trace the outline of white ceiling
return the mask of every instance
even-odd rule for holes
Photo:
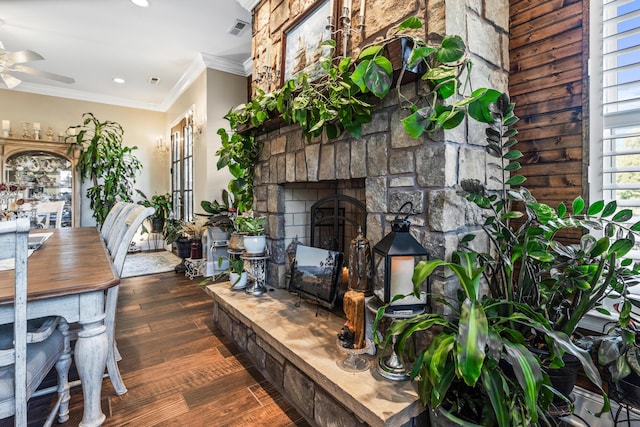
[[[151,6],[144,8],[134,5],[128,0],[0,0],[0,18],[5,24],[0,26],[0,39],[7,51],[33,50],[46,59],[25,64],[34,68],[75,78],[75,83],[67,84],[21,74],[22,83],[13,90],[161,111],[166,111],[180,94],[207,67],[246,76],[251,72],[251,10],[257,0],[149,0]],[[227,33],[238,19],[250,24],[238,37]],[[152,77],[159,77],[159,83],[153,86],[147,82]],[[115,77],[125,78],[126,84],[113,83]],[[0,88],[7,88],[1,80]]]

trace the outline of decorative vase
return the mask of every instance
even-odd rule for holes
[[[163,231],[164,227],[164,219],[162,218],[158,218],[154,217],[151,222],[152,224],[152,228],[151,232],[154,233],[160,233]]]
[[[229,280],[231,284],[231,288],[234,289],[242,289],[246,288],[248,276],[246,271],[244,271],[240,274],[234,272],[230,272],[229,275]]]
[[[190,248],[190,258],[193,259],[201,259],[203,255],[203,248],[202,241],[198,239],[195,239],[191,241]]]
[[[177,256],[182,259],[181,263],[177,265],[174,269],[176,273],[183,273],[186,269],[184,265],[184,260],[190,256],[191,246],[191,240],[187,238],[181,237],[174,242],[176,247]]]
[[[568,399],[569,399],[575,386],[581,365],[580,361],[573,355],[565,353],[562,358],[564,366],[560,368],[550,368],[543,364],[541,365],[543,370],[549,377],[552,386]],[[532,353],[537,355],[542,359],[548,359],[550,353],[545,349],[529,348]],[[554,397],[554,404],[564,404],[565,402],[558,397]]]
[[[244,244],[244,240],[245,234],[237,232],[232,232],[229,238],[229,242],[228,249],[231,251],[240,252],[244,250],[245,249]]]
[[[245,251],[249,254],[253,254],[255,255],[264,253],[266,246],[266,236],[263,235],[259,236],[248,236],[250,235],[244,237],[244,243]]]

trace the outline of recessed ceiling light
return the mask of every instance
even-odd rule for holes
[[[145,7],[149,6],[149,1],[147,0],[131,0],[132,3],[136,5],[141,7]]]
[[[121,78],[115,77],[117,78],[113,78],[113,81],[116,83],[120,84],[124,84],[125,82],[126,81],[122,78]]]

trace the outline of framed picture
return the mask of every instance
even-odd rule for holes
[[[333,38],[330,30],[326,28],[329,23],[328,17],[332,18],[332,22],[336,22],[336,11],[333,0],[321,0],[314,5],[298,19],[291,24],[284,32],[283,36],[282,73],[282,83],[293,78],[301,72],[306,72],[310,77],[310,81],[319,77],[324,73],[320,64],[320,58],[331,56],[331,48],[319,46],[323,41]]]

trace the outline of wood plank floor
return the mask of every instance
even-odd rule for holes
[[[230,340],[225,337],[212,321],[212,301],[198,285],[198,280],[190,281],[181,274],[165,273],[122,280],[116,322],[116,337],[123,359],[119,365],[128,392],[122,396],[116,396],[108,378],[103,380],[102,399],[103,412],[107,415],[106,426],[310,426],[276,389],[272,387]],[[82,403],[81,388],[72,388],[70,419],[64,426],[77,426],[82,416]],[[34,408],[30,410],[30,417],[38,418],[38,402],[30,402]]]

